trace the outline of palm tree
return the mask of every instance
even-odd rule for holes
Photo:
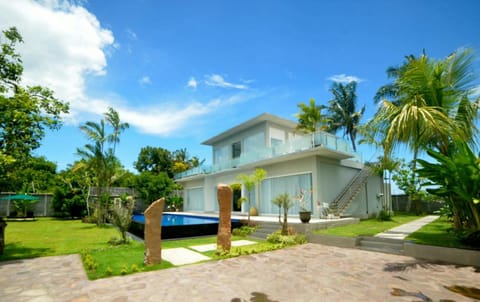
[[[348,136],[351,141],[353,150],[356,152],[356,144],[355,142],[358,130],[359,124],[365,110],[365,106],[364,105],[360,111],[356,111],[356,100],[357,102],[356,87],[357,83],[353,81],[345,85],[334,81],[330,90],[334,98],[330,100],[328,109],[331,114],[330,116],[329,131],[336,132],[342,128],[344,131],[344,136]]]
[[[314,133],[319,130],[326,130],[327,128],[326,123],[327,125],[328,119],[322,115],[321,110],[325,108],[323,105],[319,106],[315,105],[315,101],[312,97],[309,101],[308,105],[302,102],[297,105],[301,111],[295,115],[298,119],[298,124],[296,129],[301,131],[306,134],[310,133]]]
[[[372,129],[378,133],[385,132],[384,144],[386,152],[391,152],[400,144],[406,144],[410,146],[414,156],[414,167],[415,169],[419,151],[432,147],[446,154],[450,144],[456,141],[462,141],[473,142],[477,132],[475,125],[480,98],[471,101],[472,92],[475,87],[472,67],[473,57],[470,49],[456,51],[443,60],[436,61],[423,54],[419,57],[409,56],[401,67],[389,69],[389,75],[393,76],[394,82],[379,89],[375,97],[378,101],[384,96],[381,106],[374,117],[369,123]]]

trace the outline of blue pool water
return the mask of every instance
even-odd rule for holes
[[[178,226],[187,225],[210,224],[215,224],[219,222],[218,218],[210,217],[204,217],[188,215],[181,215],[164,213],[162,219],[162,226]],[[133,221],[144,224],[145,222],[145,218],[143,214],[138,215],[133,215]]]

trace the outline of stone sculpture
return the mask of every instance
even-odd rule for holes
[[[165,198],[160,198],[162,199],[157,200],[150,205],[144,213],[145,221],[144,238],[145,244],[145,248],[144,265],[153,265],[157,264],[161,262],[161,238],[162,216],[165,202]]]
[[[231,245],[231,219],[232,197],[232,190],[229,185],[222,184],[217,185],[217,193],[219,205],[219,223],[217,239],[217,250],[222,251],[230,251]]]

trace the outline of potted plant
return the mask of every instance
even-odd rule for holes
[[[300,207],[299,216],[302,223],[309,223],[309,222],[311,218],[311,211],[307,208],[309,204],[307,201],[308,200],[308,196],[306,195],[311,195],[311,191],[307,191],[301,188],[300,192],[295,198],[298,202]]]

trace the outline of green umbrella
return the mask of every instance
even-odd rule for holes
[[[16,194],[18,195],[14,195],[2,197],[1,196],[0,200],[39,200],[39,198],[35,196],[24,194]]]

